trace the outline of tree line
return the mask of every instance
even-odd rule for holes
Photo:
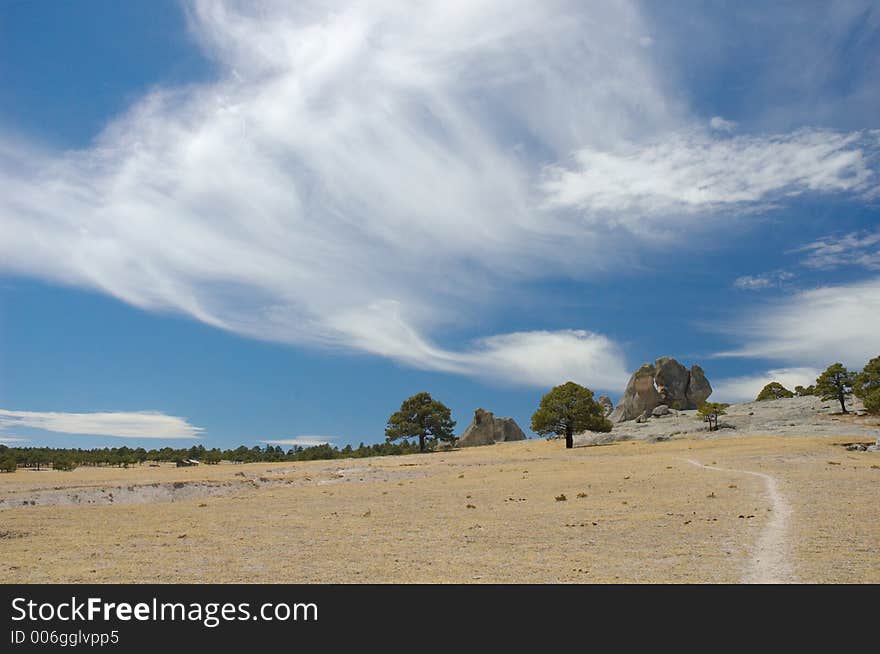
[[[205,448],[203,444],[187,448],[171,448],[151,449],[122,447],[89,449],[36,447],[10,447],[0,444],[0,472],[14,472],[18,467],[38,470],[50,467],[57,470],[72,470],[80,466],[105,466],[126,468],[151,462],[160,463],[173,463],[195,460],[202,464],[218,464],[222,461],[241,463],[287,462],[409,454],[419,451],[419,447],[405,440],[400,443],[385,442],[369,445],[362,443],[357,447],[347,445],[341,448],[327,444],[306,447],[294,445],[285,451],[282,447],[272,445],[247,447],[242,445],[234,449]]]

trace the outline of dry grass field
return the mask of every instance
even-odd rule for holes
[[[4,582],[366,582],[562,583],[599,582],[880,582],[880,454],[844,451],[841,437],[755,437],[686,438],[662,443],[629,442],[566,451],[561,441],[532,440],[429,455],[300,463],[204,466],[196,468],[79,469],[69,473],[20,471],[0,476],[0,496],[10,508],[0,509],[0,568]],[[73,496],[94,505],[23,505],[29,497],[54,498]],[[160,501],[147,492],[158,483],[180,493]]]

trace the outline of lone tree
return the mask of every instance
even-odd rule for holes
[[[768,383],[760,392],[756,398],[756,401],[761,401],[777,399],[790,398],[794,397],[794,393],[787,389],[781,383],[775,382]]]
[[[403,438],[419,438],[419,452],[426,452],[426,443],[428,439],[454,442],[456,438],[453,432],[456,423],[451,418],[451,410],[442,403],[433,399],[428,392],[421,392],[405,400],[402,404],[400,410],[390,416],[385,431],[388,442]]]
[[[714,431],[718,430],[718,417],[726,414],[726,407],[724,404],[715,402],[705,402],[698,410],[698,415],[702,417],[704,422],[707,422],[709,427],[709,431]]]
[[[531,419],[531,429],[538,434],[554,434],[566,437],[566,448],[573,448],[573,433],[587,431],[610,432],[613,424],[604,417],[604,407],[593,399],[593,391],[570,381],[555,387],[542,398],[539,407]]]
[[[873,358],[867,363],[862,372],[857,375],[854,384],[854,394],[862,400],[865,408],[869,413],[876,414],[880,413],[880,355]]]
[[[843,413],[848,413],[845,404],[846,396],[852,393],[855,379],[855,375],[847,370],[842,363],[838,362],[831,365],[817,378],[815,386],[816,388],[815,393],[821,396],[821,400],[838,400]]]

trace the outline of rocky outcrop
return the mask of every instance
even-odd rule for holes
[[[488,445],[500,442],[523,440],[527,439],[524,433],[513,419],[504,417],[497,418],[491,413],[480,408],[475,411],[474,419],[464,432],[458,441],[460,447]]]
[[[697,365],[693,365],[690,371],[690,375],[689,382],[686,393],[686,400],[687,406],[683,408],[698,408],[707,401],[712,392],[712,388],[701,367]]]
[[[689,370],[672,357],[661,357],[652,364],[646,362],[631,376],[620,402],[608,417],[613,422],[622,422],[651,416],[656,408],[662,405],[679,411],[699,408],[713,391],[702,369],[695,365]]]
[[[646,410],[650,411],[660,403],[660,396],[654,384],[655,367],[651,364],[646,363],[633,373],[620,400],[608,418],[613,422],[622,422],[635,419],[642,415]]]
[[[664,404],[661,404],[654,408],[651,415],[656,418],[666,416],[671,414],[670,410],[668,406]]]
[[[603,395],[598,398],[597,402],[602,406],[604,411],[603,415],[607,418],[613,410],[613,404],[609,396]]]

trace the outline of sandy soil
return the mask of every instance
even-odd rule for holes
[[[6,582],[633,582],[880,582],[880,453],[846,452],[840,445],[860,437],[691,437],[659,443],[635,441],[565,451],[563,442],[530,440],[438,454],[339,461],[184,468],[81,469],[71,472],[19,472],[0,476],[0,495],[8,508],[0,509],[0,569]],[[69,501],[71,493],[86,499]]]

